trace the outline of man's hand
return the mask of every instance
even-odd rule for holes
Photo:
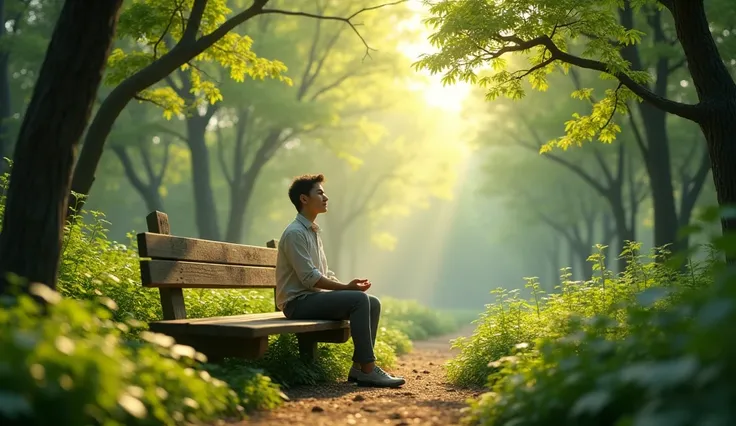
[[[370,281],[366,279],[353,279],[347,286],[347,290],[350,290],[367,291],[371,286],[372,285]]]

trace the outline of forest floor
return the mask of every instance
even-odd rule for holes
[[[456,387],[447,383],[443,365],[456,354],[450,348],[450,340],[460,336],[472,334],[473,327],[468,326],[452,334],[414,343],[414,351],[399,358],[397,368],[389,373],[405,377],[408,383],[397,389],[382,389],[359,387],[346,381],[314,386],[296,387],[285,391],[291,400],[275,411],[256,413],[246,420],[232,425],[258,425],[269,426],[293,424],[311,426],[356,425],[457,425],[460,419],[467,400],[482,393],[482,389],[469,389]]]

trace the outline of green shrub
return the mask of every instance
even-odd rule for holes
[[[109,299],[103,299],[107,306],[64,298],[41,284],[34,288],[34,293],[48,302],[45,313],[30,296],[4,297],[0,317],[0,418],[3,425],[70,425],[93,424],[120,425],[166,425],[186,422],[203,422],[225,417],[241,417],[246,406],[250,409],[272,408],[280,402],[280,390],[263,376],[254,374],[239,384],[240,396],[224,382],[213,377],[197,365],[205,359],[189,347],[177,345],[169,337],[144,331],[139,341],[131,341],[121,338],[136,322],[119,323],[112,320],[115,304]]]
[[[519,345],[519,352],[494,364],[500,368],[491,378],[492,390],[473,403],[467,422],[472,424],[528,426],[555,425],[728,425],[736,423],[736,414],[732,402],[736,396],[736,329],[736,271],[731,267],[728,273],[719,275],[714,284],[697,288],[664,286],[650,288],[639,295],[638,303],[630,304],[621,322],[603,314],[592,318],[571,318],[568,324],[568,335],[557,339],[543,338],[534,346]],[[711,279],[709,272],[701,272],[697,279]]]
[[[379,339],[392,347],[396,355],[403,355],[412,351],[413,345],[410,339],[405,333],[398,329],[394,328],[380,327],[378,335]]]
[[[389,297],[382,297],[382,323],[385,327],[398,329],[414,341],[425,340],[432,337],[439,336],[452,332],[458,329],[458,324],[452,315],[429,308],[413,300],[400,300]]]
[[[562,284],[557,287],[558,293],[546,295],[541,289],[536,277],[527,278],[526,286],[532,295],[527,300],[519,296],[519,290],[497,289],[491,292],[496,298],[495,303],[486,306],[486,311],[476,320],[477,326],[472,336],[468,338],[460,338],[453,341],[453,347],[461,349],[460,354],[447,364],[448,379],[453,383],[465,386],[483,386],[487,384],[489,375],[498,369],[489,363],[511,354],[517,344],[531,343],[541,338],[555,339],[570,333],[569,318],[573,316],[588,318],[603,314],[620,322],[626,317],[626,307],[634,301],[637,293],[653,286],[703,286],[703,279],[690,274],[679,275],[666,265],[645,261],[662,254],[663,250],[655,250],[646,256],[639,254],[640,244],[631,242],[622,254],[630,259],[627,270],[616,278],[605,267],[604,246],[597,246],[598,252],[588,259],[594,264],[595,276],[590,282],[571,281],[569,268],[565,268],[561,277]],[[611,330],[621,334],[622,330]]]

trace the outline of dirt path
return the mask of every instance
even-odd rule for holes
[[[291,400],[275,411],[255,414],[240,425],[285,425],[289,424],[311,426],[356,425],[452,425],[458,423],[467,399],[478,394],[481,390],[472,390],[457,388],[446,383],[443,364],[453,356],[449,343],[450,339],[471,333],[473,328],[469,327],[451,335],[415,343],[413,352],[399,358],[397,369],[390,372],[407,378],[407,383],[399,389],[379,389],[358,387],[345,382],[308,387],[293,388],[286,392]]]

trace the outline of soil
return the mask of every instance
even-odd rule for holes
[[[397,368],[389,373],[405,377],[408,383],[397,389],[382,389],[359,387],[346,381],[316,386],[295,387],[285,392],[291,400],[277,410],[253,414],[249,419],[236,425],[306,425],[311,426],[358,425],[455,425],[459,423],[468,399],[480,394],[482,390],[456,387],[447,383],[443,366],[454,354],[450,347],[449,340],[472,332],[472,328],[465,328],[454,334],[414,343],[414,351],[399,358]]]

